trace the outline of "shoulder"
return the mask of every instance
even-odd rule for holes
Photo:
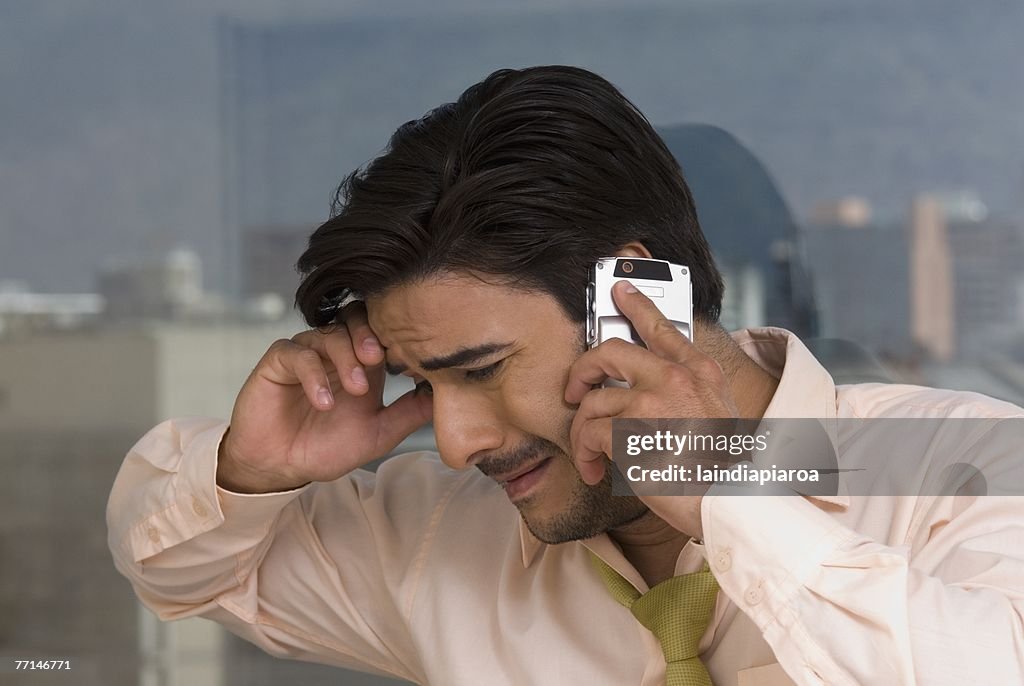
[[[870,383],[836,386],[837,402],[840,417],[870,418],[964,418],[987,419],[1024,418],[1024,409],[1011,403],[973,392],[951,390],[904,384]]]

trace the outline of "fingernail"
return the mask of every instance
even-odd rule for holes
[[[329,389],[325,387],[321,387],[317,392],[316,396],[318,401],[321,406],[328,407],[332,404],[332,395]]]
[[[368,381],[366,375],[364,371],[361,367],[355,367],[351,373],[351,379],[358,385],[368,385]]]
[[[362,349],[366,352],[375,354],[381,352],[381,347],[378,340],[374,337],[367,337],[362,343]]]
[[[633,294],[638,292],[637,288],[630,282],[626,281],[626,285],[622,289],[625,293],[629,294]]]

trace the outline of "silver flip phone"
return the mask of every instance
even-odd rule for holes
[[[692,319],[692,292],[689,268],[662,260],[627,257],[609,257],[600,259],[591,267],[589,283],[587,287],[587,330],[588,346],[592,348],[611,338],[619,338],[635,344],[644,345],[629,321],[617,308],[612,298],[611,289],[617,281],[628,280],[641,292],[648,296],[681,333],[693,342]]]

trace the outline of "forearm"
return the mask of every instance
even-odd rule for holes
[[[216,484],[218,450],[226,423],[191,419],[164,423],[145,436],[127,456],[116,479],[107,508],[109,544],[118,570],[128,578],[141,601],[164,620],[200,615],[217,621],[273,654],[396,675],[413,681],[419,678],[417,657],[408,633],[408,619],[395,604],[405,573],[420,547],[396,545],[401,531],[413,542],[429,538],[423,529],[438,495],[426,480],[437,470],[411,459],[391,470],[400,484],[395,492],[422,494],[425,509],[408,506],[395,513],[386,509],[390,489],[379,487],[373,474],[359,471],[335,482],[283,492],[243,494],[228,491]],[[333,533],[327,541],[319,532],[326,527]]]
[[[257,563],[272,539],[272,524],[283,508],[295,499],[300,491],[246,496],[230,493],[216,486],[217,452],[226,426],[214,420],[189,419],[165,422],[144,436],[128,454],[115,481],[107,507],[109,545],[117,568],[130,580],[142,599],[161,616],[169,617],[210,600],[237,585]]]
[[[737,496],[708,498],[703,507],[705,543],[709,561],[724,593],[757,624],[783,667],[797,683],[961,684],[963,673],[987,683],[1024,683],[1024,632],[1021,627],[1024,565],[1007,552],[993,551],[971,560],[970,545],[954,549],[945,557],[945,575],[913,568],[909,545],[886,545],[846,527],[802,497]],[[985,566],[984,560],[1002,565],[1001,573]]]

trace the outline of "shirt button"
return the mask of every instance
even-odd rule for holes
[[[206,508],[198,498],[193,497],[192,502],[192,506],[193,510],[198,517],[203,517],[207,516],[208,512]]]
[[[731,555],[726,549],[717,553],[714,558],[714,565],[716,570],[720,572],[727,572],[731,567]]]
[[[149,527],[147,531],[148,536],[151,541],[157,544],[160,540],[160,534],[158,530],[154,527]]]
[[[744,595],[745,601],[750,605],[755,605],[762,601],[763,595],[761,584],[760,581],[758,584],[749,588]]]

